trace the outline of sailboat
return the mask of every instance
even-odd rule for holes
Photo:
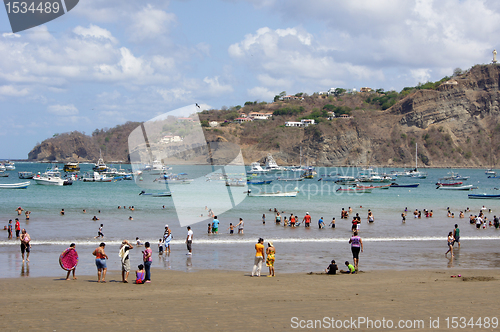
[[[424,179],[427,177],[427,173],[426,172],[418,171],[418,145],[416,144],[415,163],[415,169],[408,172],[409,173],[409,177]]]

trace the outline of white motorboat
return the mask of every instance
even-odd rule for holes
[[[99,174],[101,173],[94,171],[92,177],[89,173],[85,173],[85,174],[83,178],[83,182],[110,182],[114,179],[112,177],[108,177],[108,176],[104,174]]]
[[[26,189],[30,184],[30,182],[28,181],[26,182],[19,183],[5,184],[0,184],[0,189]]]
[[[270,171],[283,171],[286,169],[283,167],[278,166],[276,162],[270,153],[269,153],[266,159],[266,161],[265,170]]]
[[[62,186],[64,185],[65,180],[61,178],[61,175],[59,171],[51,170],[47,170],[46,172],[42,174],[38,174],[32,178],[34,179],[37,184],[41,185]]]
[[[263,169],[258,162],[255,162],[251,163],[251,169],[248,171],[246,172],[249,174],[258,173],[256,174],[263,173],[267,173],[268,171],[267,169]]]
[[[6,171],[6,168],[4,164],[2,163],[0,163],[0,172],[2,172]]]
[[[0,171],[0,177],[8,177],[9,175],[10,174],[4,171]]]
[[[98,172],[104,172],[107,170],[107,166],[104,162],[102,157],[101,150],[100,151],[100,157],[97,162],[98,163],[95,163],[93,167],[93,171]]]
[[[172,169],[169,167],[167,167],[163,165],[162,161],[155,158],[153,161],[152,165],[146,165],[143,170],[144,171],[149,173],[147,174],[156,175],[160,175],[165,174],[168,169]]]
[[[12,162],[6,161],[4,162],[5,170],[10,171],[15,170],[15,164]]]
[[[437,189],[442,190],[470,190],[474,189],[473,185],[471,184],[469,185],[451,186],[438,186]]]

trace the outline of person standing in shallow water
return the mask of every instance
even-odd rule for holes
[[[354,233],[349,242],[351,245],[351,250],[353,255],[354,267],[357,271],[359,267],[359,255],[360,251],[363,252],[363,244],[361,239],[358,235],[358,231],[354,231]]]
[[[24,263],[25,259],[25,251],[26,253],[26,261],[29,262],[29,258],[31,249],[31,245],[30,243],[31,239],[29,235],[25,229],[22,229],[22,234],[20,235],[21,247],[22,259]]]

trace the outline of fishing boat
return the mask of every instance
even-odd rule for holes
[[[19,179],[32,179],[34,175],[34,173],[32,172],[25,171],[21,172],[18,172],[18,175]]]
[[[493,194],[481,193],[479,194],[469,194],[468,197],[470,199],[500,199],[500,194]]]
[[[96,172],[104,172],[107,170],[107,166],[104,162],[102,157],[101,150],[100,151],[100,156],[97,162],[98,163],[95,163],[92,169]]]
[[[170,168],[163,165],[162,161],[155,158],[153,161],[152,165],[146,165],[143,170],[143,171],[148,172],[152,175],[161,175],[166,173],[166,171]]]
[[[247,184],[258,185],[270,184],[273,180],[247,180]]]
[[[251,168],[248,172],[247,170],[247,174],[251,174],[255,173],[259,174],[263,173],[267,173],[269,170],[262,168],[258,162],[255,162],[251,163]]]
[[[471,177],[467,176],[461,176],[458,174],[453,172],[449,172],[448,175],[442,178],[439,178],[439,181],[464,181],[469,179]]]
[[[341,185],[354,185],[358,183],[358,181],[355,177],[351,176],[339,176],[338,175],[337,180],[335,180],[335,183]]]
[[[139,193],[139,196],[143,196],[158,197],[168,197],[172,196],[172,193],[170,192],[151,193],[146,193],[145,191],[141,191],[141,193]]]
[[[63,171],[66,172],[70,173],[73,172],[78,172],[80,171],[80,167],[78,162],[67,162],[63,167]]]
[[[489,169],[485,171],[486,176],[487,175],[491,175],[496,176],[496,172],[492,169]]]
[[[30,182],[28,181],[26,182],[19,183],[5,184],[0,184],[0,189],[26,189],[30,184]]]
[[[10,171],[15,170],[15,164],[13,162],[9,162],[8,160],[4,162],[4,164],[5,170]]]
[[[6,168],[4,164],[2,163],[0,163],[0,172],[2,172],[6,171]]]
[[[419,183],[402,184],[395,183],[391,183],[390,187],[395,188],[415,188],[419,186]]]
[[[103,174],[98,173],[100,172],[94,171],[92,175],[88,173],[85,173],[83,178],[83,182],[109,182],[113,181],[113,178]]]
[[[374,188],[372,187],[349,187],[347,188],[339,188],[335,191],[342,193],[342,192],[353,193],[371,193]]]
[[[454,187],[462,185],[464,183],[461,181],[457,182],[437,182],[436,184],[437,186]]]
[[[276,180],[278,181],[291,182],[299,181],[303,181],[303,178],[286,178],[278,177]]]
[[[246,185],[246,181],[242,179],[228,179],[225,183],[226,186],[240,187],[244,187]]]
[[[266,192],[252,193],[250,189],[246,192],[249,197],[296,197],[299,192],[298,188],[295,188],[293,191],[285,192],[278,191],[274,192]]]
[[[452,186],[439,186],[435,189],[444,190],[470,190],[474,189],[473,185],[471,183],[470,185],[466,185]]]
[[[393,178],[387,175],[383,175],[383,176],[380,175],[371,168],[363,168],[359,173],[357,179],[359,182],[374,183],[386,183],[390,182],[394,179]]]
[[[4,171],[0,171],[0,177],[8,177],[9,175],[10,174]]]
[[[64,184],[65,180],[61,178],[60,172],[57,170],[53,169],[49,169],[49,170],[42,174],[38,174],[32,178],[39,185],[61,186],[65,185]]]
[[[266,159],[265,171],[266,170],[270,172],[275,171],[282,171],[286,170],[282,167],[278,166],[278,165],[270,153],[269,153]]]
[[[302,177],[306,179],[313,179],[317,174],[316,169],[315,171],[314,167],[307,167],[304,172],[301,176]]]

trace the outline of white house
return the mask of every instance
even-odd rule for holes
[[[236,118],[235,117],[234,122],[241,124],[247,122],[253,121],[254,120],[248,117],[242,118],[244,117],[239,117],[241,118]]]
[[[210,121],[209,124],[210,127],[216,127],[220,124],[216,121]]]
[[[288,127],[307,127],[307,126],[315,124],[315,123],[314,119],[303,119],[299,122],[289,121],[285,122],[285,126]]]

